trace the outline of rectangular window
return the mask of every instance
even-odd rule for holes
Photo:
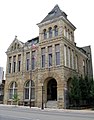
[[[72,49],[72,69],[74,69],[74,51]]]
[[[67,47],[68,46],[64,45],[64,65],[67,66]]]
[[[58,44],[56,45],[55,46],[55,56],[56,58],[55,57],[56,63],[56,65],[60,65],[60,45]]]
[[[11,66],[12,68],[11,64],[12,60],[11,62],[12,58],[13,57],[9,57],[9,73],[11,73]]]
[[[42,67],[45,67],[45,48],[42,48],[41,51],[41,61]]]
[[[75,63],[75,69],[78,70],[78,56],[76,54]]]
[[[36,55],[35,56],[36,52],[34,51],[32,51],[32,70],[35,69],[35,68],[36,57],[35,59]]]
[[[49,46],[48,49],[48,65],[49,67],[52,66],[52,46]]]
[[[21,55],[22,54],[18,55],[18,72],[20,72],[21,68]]]
[[[71,67],[70,64],[71,55],[70,54],[70,48],[68,46],[68,67],[70,68]]]
[[[28,71],[29,70],[30,60],[30,52],[29,52],[27,53],[26,54],[26,70]]]
[[[16,72],[16,56],[13,56],[13,72]]]

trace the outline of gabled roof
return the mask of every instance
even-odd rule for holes
[[[66,19],[67,17],[67,16],[65,12],[61,11],[58,5],[55,5],[55,6],[48,14],[41,22],[42,23],[47,21],[50,20],[57,18],[61,16],[65,17]]]
[[[16,35],[15,38],[8,48],[7,51],[8,52],[16,50],[23,47],[24,43],[18,40]],[[15,44],[20,45],[18,46],[16,47],[18,48],[14,49]]]

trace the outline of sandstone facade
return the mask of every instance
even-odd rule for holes
[[[23,43],[17,39],[17,35],[7,50],[6,55],[7,53],[7,59],[6,80],[5,86],[4,103],[7,104],[11,104],[13,103],[12,96],[16,93],[20,99],[18,104],[29,105],[31,100],[31,105],[34,106],[41,107],[42,105],[42,93],[43,95],[43,104],[46,108],[47,106],[47,102],[50,101],[56,101],[57,107],[59,108],[63,108],[67,105],[66,98],[66,91],[68,86],[67,84],[69,79],[73,77],[75,75],[79,76],[83,75],[83,77],[89,73],[89,76],[93,76],[92,72],[88,72],[88,71],[92,71],[92,65],[91,61],[87,62],[93,58],[89,58],[85,49],[77,47],[75,42],[74,39],[74,32],[76,28],[67,18],[67,16],[65,12],[61,11],[58,5],[56,5],[48,15],[38,24],[39,30],[39,37],[29,40],[25,43]],[[87,65],[88,67],[91,63],[91,67],[87,69]],[[90,50],[90,46],[85,47]],[[90,56],[91,55],[91,51],[89,51]],[[42,88],[42,84],[43,86],[43,91]]]

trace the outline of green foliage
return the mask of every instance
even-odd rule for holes
[[[91,91],[90,91],[92,99],[94,99],[94,80],[91,87]]]
[[[81,93],[81,100],[85,100],[87,95],[87,86],[84,79],[83,80],[82,75],[79,79],[79,85]]]
[[[80,94],[79,81],[77,77],[73,77],[72,82],[71,80],[71,85],[70,96],[73,98],[71,99],[78,100],[80,99]]]
[[[74,76],[71,81],[71,87],[69,92],[69,96],[71,100],[73,105],[78,106],[79,106],[80,99],[81,97],[81,93],[79,85],[79,79],[75,76]]]
[[[94,81],[93,80],[88,78],[87,75],[84,79],[82,76],[78,78],[79,77],[74,76],[76,77],[73,77],[70,84],[71,84],[71,87],[69,93],[69,97],[72,102],[73,105],[75,103],[77,107],[80,103],[80,101],[82,106],[82,104],[85,105],[90,105],[92,101],[94,104],[93,100],[94,102]]]
[[[13,96],[13,98],[12,98],[14,102],[18,103],[19,99],[18,94],[15,93]]]

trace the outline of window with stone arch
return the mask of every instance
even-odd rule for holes
[[[35,99],[35,85],[33,80],[29,80],[25,83],[24,88],[24,99],[30,100],[30,98],[31,96],[31,99]],[[30,95],[30,94],[31,94],[32,95]]]
[[[67,37],[67,29],[65,25],[64,30],[64,37]]]
[[[15,43],[14,46],[14,51],[16,49],[17,45],[17,43]]]
[[[52,27],[49,27],[49,38],[52,38]]]
[[[12,99],[15,94],[17,94],[17,83],[15,81],[11,83],[9,87],[9,99]]]
[[[54,36],[58,36],[58,28],[56,24],[54,27]]]
[[[47,30],[45,29],[44,28],[43,33],[44,39],[47,39]]]
[[[73,34],[74,33],[70,32],[70,41],[74,40],[73,39]]]

